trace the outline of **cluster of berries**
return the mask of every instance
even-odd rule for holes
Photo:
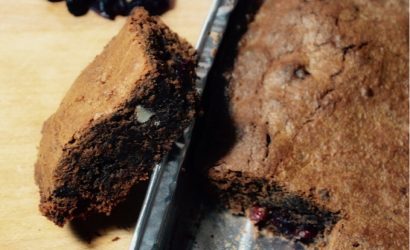
[[[154,15],[162,14],[164,12],[169,8],[169,0],[65,0],[69,12],[75,16],[80,16],[86,14],[90,8],[95,11],[102,16],[106,18],[113,19],[118,15],[127,16],[131,11],[134,7],[141,6],[145,8],[149,12]],[[64,0],[47,0],[53,2],[59,2]]]

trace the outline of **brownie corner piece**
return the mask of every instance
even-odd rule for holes
[[[198,98],[195,87],[195,68],[197,59],[194,48],[187,42],[169,29],[159,18],[150,16],[141,8],[137,8],[127,20],[126,24],[89,66],[85,68],[66,94],[57,111],[44,123],[37,161],[35,165],[35,178],[40,190],[40,212],[61,227],[68,221],[94,213],[110,214],[113,208],[125,199],[131,188],[139,182],[147,180],[152,169],[170,149],[175,140],[182,135],[183,131],[193,120],[198,106]]]

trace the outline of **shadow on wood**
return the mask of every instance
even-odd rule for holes
[[[148,182],[144,182],[136,185],[131,191],[127,199],[123,202],[108,216],[101,214],[95,214],[86,219],[78,219],[69,223],[69,228],[77,238],[86,243],[90,243],[96,238],[105,234],[111,230],[120,228],[129,229],[131,230],[135,225],[138,219],[139,213],[147,190]]]

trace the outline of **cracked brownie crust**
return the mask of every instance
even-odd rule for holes
[[[192,120],[195,114],[197,97],[194,86],[196,57],[194,49],[185,41],[172,32],[158,18],[149,16],[144,9],[136,9],[118,34],[80,75],[66,95],[57,111],[44,124],[37,162],[35,168],[35,179],[40,188],[41,201],[40,209],[43,214],[60,226],[66,222],[78,217],[84,217],[95,212],[109,214],[114,207],[125,198],[130,190],[136,183],[146,180],[153,167],[170,149],[173,142],[182,134],[183,130]]]
[[[336,1],[324,1],[278,0],[264,2],[239,44],[238,53],[232,71],[227,73],[229,115],[234,131],[233,142],[221,157],[209,165],[209,178],[216,192],[228,207],[241,214],[254,210],[258,219],[259,212],[276,206],[283,207],[295,196],[306,202],[300,214],[308,213],[310,205],[333,215],[315,241],[319,247],[330,249],[407,249],[409,233],[408,222],[408,138],[408,92],[409,88],[408,75],[408,1],[365,1],[358,0]],[[272,222],[273,230],[289,237],[294,237],[280,229],[283,223]],[[215,154],[215,145],[211,145],[208,152]],[[302,224],[293,223],[294,227],[303,228]],[[208,139],[214,143],[220,139]],[[267,226],[255,223],[263,229]]]

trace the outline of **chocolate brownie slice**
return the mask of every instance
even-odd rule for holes
[[[227,115],[223,116],[220,111],[225,110],[220,104],[208,112],[205,146],[209,181],[214,192],[225,206],[240,214],[248,214],[258,228],[322,248],[331,249],[407,249],[409,233],[408,218],[408,162],[408,121],[409,117],[408,90],[408,1],[364,1],[358,0],[328,1],[278,0],[264,2],[239,44],[233,69],[224,73],[227,84]]]
[[[80,75],[67,93],[58,109],[44,124],[37,162],[35,166],[35,179],[40,188],[41,201],[40,211],[59,226],[77,217],[83,217],[95,212],[109,214],[116,205],[121,202],[136,183],[147,180],[153,167],[170,149],[173,142],[178,138],[193,119],[196,110],[197,98],[194,84],[196,59],[195,51],[187,42],[176,35],[158,17],[151,17],[144,9],[136,9],[118,34]]]

